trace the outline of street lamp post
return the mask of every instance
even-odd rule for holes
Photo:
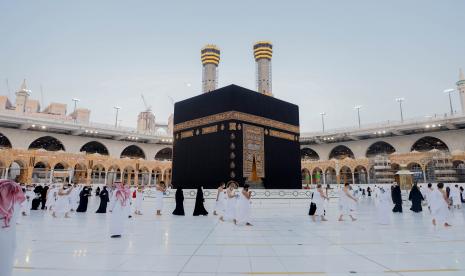
[[[363,107],[360,105],[356,105],[358,106],[354,106],[354,110],[357,110],[358,126],[360,129],[361,127],[360,113],[360,109]]]
[[[322,123],[322,132],[325,132],[325,128],[324,117],[326,114],[325,112],[321,112],[320,115],[321,115]]]
[[[118,106],[114,106],[113,108],[115,109],[116,113],[115,124],[115,128],[119,127],[118,126],[118,118],[119,110],[122,108]]]
[[[402,124],[404,120],[403,113],[403,109],[402,104],[405,100],[405,98],[396,98],[395,100],[399,103],[400,111],[401,122]]]
[[[76,124],[77,118],[76,110],[77,108],[77,103],[80,102],[80,99],[74,98],[72,100],[74,103],[74,108],[73,112],[74,116],[74,121]]]
[[[450,114],[453,115],[453,109],[451,95],[455,90],[456,89],[447,89],[443,91],[444,93],[448,94],[450,107]]]

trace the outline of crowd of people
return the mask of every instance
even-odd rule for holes
[[[354,189],[347,182],[339,192],[338,200],[339,212],[339,221],[343,221],[344,216],[349,216],[354,222],[356,219],[355,215],[357,208],[357,203],[360,197],[373,197],[377,208],[377,222],[380,224],[389,224],[391,208],[393,213],[402,213],[403,198],[401,188],[396,182],[390,187],[390,191],[386,186],[381,186],[374,185],[373,191],[370,186],[365,189],[360,187]],[[425,188],[414,183],[408,194],[408,200],[411,201],[411,211],[418,213],[423,211],[423,206],[427,206],[428,210],[431,215],[433,225],[442,225],[449,228],[451,225],[449,221],[451,208],[460,209],[465,200],[464,189],[456,184],[451,187],[445,187],[444,183],[438,183],[435,188],[430,182]],[[326,217],[326,207],[329,200],[328,192],[331,186],[328,185],[325,192],[321,184],[318,184],[315,192],[312,193],[309,214],[314,222],[317,218],[321,218],[321,221],[327,221]]]
[[[91,186],[85,185],[56,183],[49,185],[21,185],[9,180],[0,180],[0,221],[1,225],[0,248],[5,249],[0,251],[0,275],[10,275],[15,245],[15,225],[21,223],[21,217],[29,216],[32,210],[42,209],[55,218],[61,217],[70,218],[72,212],[83,213],[88,211],[89,198],[93,193],[101,199],[96,213],[109,213],[109,237],[118,238],[123,235],[126,221],[134,215],[139,216],[143,215],[142,208],[146,189],[151,189],[155,197],[155,216],[162,216],[163,212],[164,195],[170,187],[161,182],[149,187],[131,187],[120,182],[115,182],[112,186],[97,187],[94,193]],[[377,223],[382,224],[390,224],[391,212],[402,213],[403,199],[400,186],[394,183],[391,187],[385,185],[363,188],[346,184],[339,190],[338,203],[339,210],[338,221],[343,221],[346,216],[353,221],[357,220],[356,216],[358,201],[362,198],[373,198],[376,205]],[[438,225],[447,227],[451,226],[449,219],[451,208],[459,209],[464,201],[464,189],[456,185],[447,187],[442,183],[438,183],[435,188],[431,183],[424,187],[414,184],[408,194],[408,200],[412,202],[410,210],[415,213],[422,212],[425,206],[431,215],[433,225]],[[219,185],[213,213],[222,222],[229,222],[239,225],[252,226],[250,217],[252,193],[246,183],[239,192],[239,184],[233,180]],[[328,185],[325,190],[319,183],[312,194],[309,213],[314,221],[326,221],[327,205],[330,199],[329,192],[332,188]],[[192,216],[207,216],[209,213],[204,205],[205,200],[203,189],[198,187]],[[172,214],[178,216],[184,216],[184,194],[182,188],[177,188],[175,195],[176,206]]]

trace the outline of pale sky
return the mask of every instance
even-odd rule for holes
[[[33,98],[42,99],[39,87],[43,86],[43,103],[63,102],[68,104],[68,110],[72,111],[72,97],[81,99],[79,106],[91,109],[91,121],[114,124],[114,105],[121,105],[120,116],[123,125],[135,127],[138,112],[144,109],[140,94],[143,93],[151,105],[158,121],[166,121],[173,108],[170,97],[177,101],[201,94],[201,73],[200,48],[211,42],[221,48],[221,62],[219,68],[219,87],[234,83],[255,90],[255,66],[252,53],[252,44],[258,40],[271,40],[274,46],[273,67],[273,93],[277,98],[300,105],[300,123],[302,131],[321,131],[320,112],[326,112],[326,128],[356,126],[355,105],[363,105],[361,112],[362,124],[400,119],[395,97],[405,97],[405,116],[409,118],[449,111],[448,97],[441,92],[448,88],[455,88],[459,67],[465,68],[465,1],[261,1],[114,1],[44,1],[14,1],[0,0],[0,94],[8,94],[6,78],[10,85],[10,100],[24,77],[28,80]],[[453,98],[455,110],[461,111],[457,94]]]

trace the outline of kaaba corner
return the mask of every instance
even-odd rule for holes
[[[225,87],[175,103],[174,113],[173,174],[172,183],[175,187],[188,188],[217,188],[221,182],[236,181],[241,185],[248,183],[254,188],[279,189],[301,189],[301,177],[299,114],[298,106],[233,84]]]

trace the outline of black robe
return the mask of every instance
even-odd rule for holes
[[[47,186],[45,186],[41,191],[41,209],[45,209],[46,201],[49,187]]]
[[[79,205],[76,211],[77,212],[86,212],[87,210],[88,202],[88,198],[91,194],[91,192],[90,188],[86,187],[80,192],[79,197],[80,195],[80,200]]]
[[[32,199],[31,211],[32,210],[38,210],[38,209],[40,205],[41,200],[40,195],[40,193],[36,193],[36,197]]]
[[[184,216],[185,214],[183,204],[184,198],[183,191],[181,188],[177,188],[175,195],[176,206],[175,210],[171,213],[174,215]]]
[[[397,186],[397,185],[393,187],[392,190],[391,194],[393,202],[395,205],[392,211],[402,213],[402,199],[400,186]]]
[[[412,211],[416,212],[420,212],[422,211],[422,207],[421,203],[424,199],[418,187],[414,186],[411,190],[409,194],[409,200],[412,201],[412,205],[410,209]]]
[[[109,201],[109,194],[105,186],[102,191],[99,194],[100,200],[100,204],[98,210],[97,209],[96,213],[106,213],[107,205],[107,204]]]
[[[101,191],[100,187],[97,187],[95,195],[98,196],[99,196],[99,195]]]
[[[196,197],[195,206],[193,214],[193,216],[197,216],[201,215],[205,216],[209,214],[208,213],[205,208],[204,205],[204,197],[203,192],[201,188],[198,188]]]

